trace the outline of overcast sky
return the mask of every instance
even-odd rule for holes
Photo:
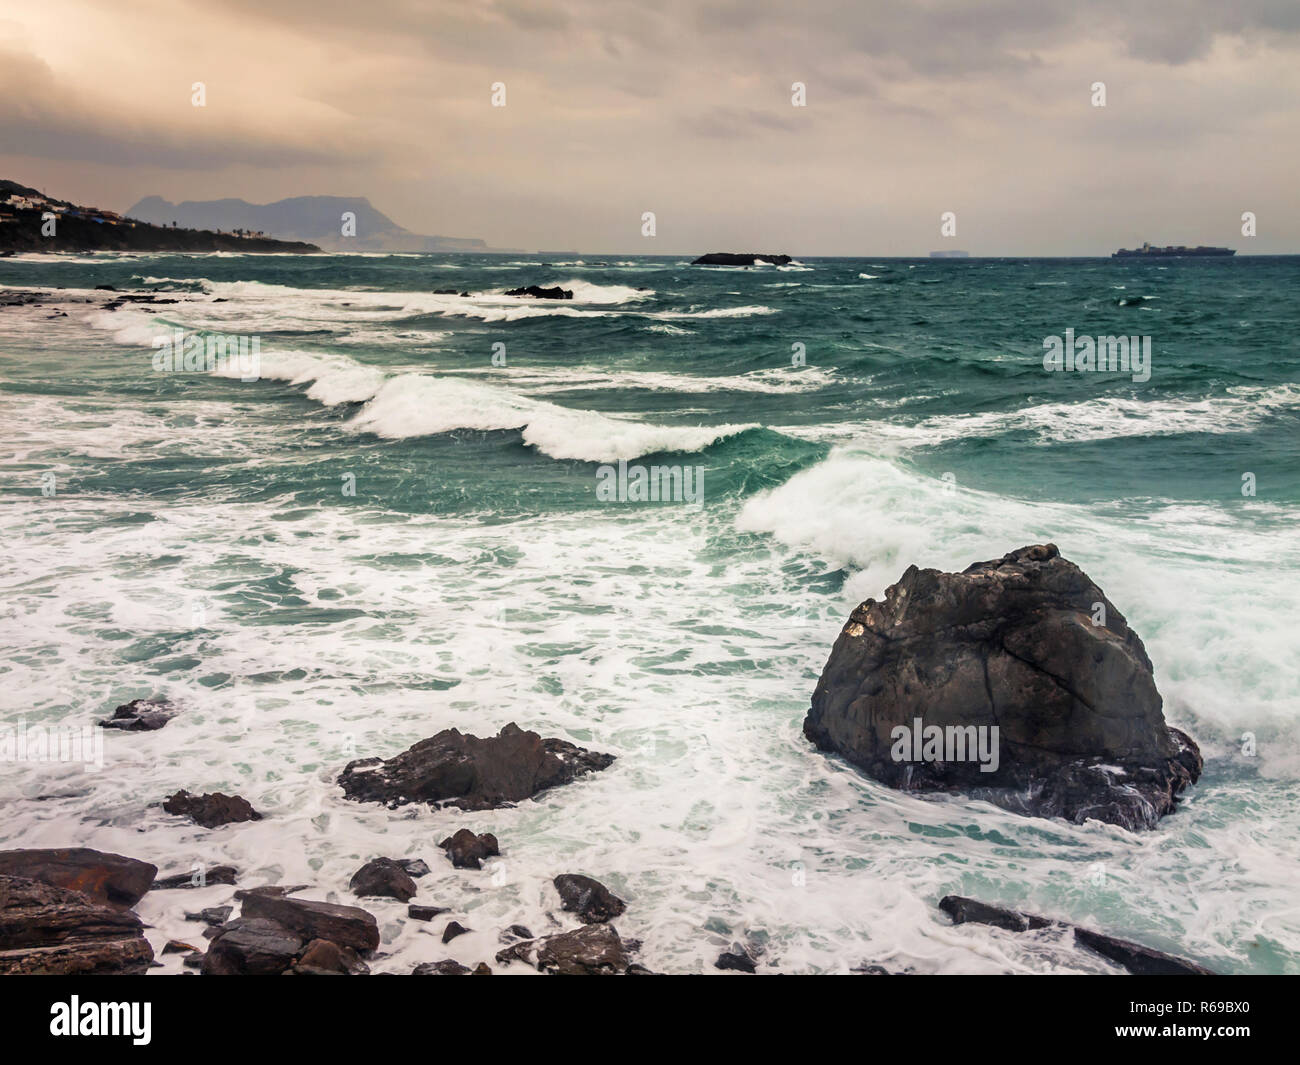
[[[1101,254],[1140,242],[1226,244],[1246,253],[1300,252],[1300,4],[1293,0],[941,0],[913,3],[866,0],[541,0],[113,0],[0,0],[0,174],[64,198],[122,210],[151,193],[173,200],[238,197],[259,203],[302,194],[361,195],[406,228],[520,248],[667,254],[728,250],[907,256],[950,247],[988,255]],[[940,215],[957,214],[957,237],[940,237]],[[1257,213],[1258,236],[1241,236],[1243,211]],[[793,82],[806,83],[806,107],[791,106]],[[640,234],[645,211],[656,212],[657,236]],[[506,85],[506,107],[491,106],[492,83]],[[206,108],[190,103],[195,81],[206,83]],[[1092,106],[1092,83],[1105,82],[1106,107]]]

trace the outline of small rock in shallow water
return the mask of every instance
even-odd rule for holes
[[[627,973],[632,963],[627,946],[612,926],[605,924],[593,924],[574,930],[516,944],[496,953],[496,961],[502,964],[519,961],[534,965],[539,971],[559,975],[622,975]]]
[[[419,742],[391,759],[368,758],[351,761],[337,779],[347,798],[357,801],[376,801],[393,808],[409,803],[456,806],[466,810],[479,810],[514,804],[591,772],[604,769],[615,761],[612,755],[589,751],[562,740],[543,737],[510,723],[494,737],[480,738],[451,728]]]
[[[457,937],[472,931],[455,921],[450,921],[444,929],[442,936],[442,942],[445,944]]]
[[[413,904],[408,907],[408,915],[411,919],[423,921],[428,921],[439,915],[450,911],[449,908],[440,907],[428,905],[419,905]]]
[[[205,828],[214,828],[227,824],[261,820],[262,816],[241,796],[230,796],[220,793],[193,795],[184,789],[167,798],[163,805],[165,812],[186,817]]]
[[[715,968],[722,970],[732,970],[752,974],[756,973],[756,962],[743,947],[733,946],[732,951],[721,953],[715,963]]]
[[[99,722],[101,727],[128,731],[151,731],[163,728],[180,711],[173,705],[161,700],[137,699],[115,708],[111,717]]]
[[[554,878],[553,882],[562,899],[562,909],[576,914],[581,921],[588,924],[608,921],[622,914],[626,909],[626,903],[614,895],[597,880],[580,874],[563,874]]]
[[[477,835],[468,829],[460,829],[452,836],[441,841],[438,846],[446,851],[455,868],[482,869],[481,862],[484,858],[499,856],[499,845],[495,835],[488,833]]]
[[[407,903],[417,892],[416,885],[408,873],[396,862],[390,859],[381,857],[368,862],[353,875],[350,882],[350,887],[354,894],[361,896],[391,897]]]

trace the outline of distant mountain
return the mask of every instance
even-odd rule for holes
[[[149,224],[143,220],[129,219],[103,208],[85,206],[45,195],[39,190],[4,178],[0,182],[0,257],[22,252],[143,251],[270,253],[315,253],[321,249],[310,243],[280,241],[263,236]]]
[[[145,197],[125,213],[129,217],[159,224],[177,222],[183,226],[205,229],[259,231],[278,238],[308,241],[328,250],[347,251],[444,252],[489,250],[482,239],[419,235],[401,227],[361,197],[311,196],[294,197],[259,206],[240,199],[190,201],[174,204],[158,196]],[[348,211],[355,215],[355,236],[343,236],[343,217]]]

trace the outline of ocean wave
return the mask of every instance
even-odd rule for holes
[[[675,452],[696,453],[721,440],[759,427],[755,424],[708,427],[656,425],[604,415],[593,411],[572,409],[524,397],[493,386],[451,378],[409,374],[388,379],[364,408],[347,423],[348,428],[394,440],[450,432],[457,429],[488,430],[521,429],[524,443],[555,459],[595,462],[629,461],[650,454]]]
[[[972,489],[851,448],[837,448],[820,463],[747,500],[735,520],[738,531],[770,535],[783,544],[852,571],[845,592],[850,601],[879,596],[912,564],[954,571],[1027,543],[1053,541],[1107,591],[1146,641],[1173,724],[1195,716],[1210,733],[1232,742],[1242,729],[1293,729],[1300,681],[1300,653],[1290,633],[1294,603],[1300,596],[1300,546],[1285,513],[1262,525],[1233,505],[1144,503],[1137,514],[1115,505],[1027,502]]]

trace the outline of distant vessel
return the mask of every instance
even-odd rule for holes
[[[950,258],[970,258],[970,252],[963,250],[944,250],[940,251],[931,251],[928,256],[933,259]]]
[[[1120,249],[1112,255],[1113,258],[1151,256],[1155,257],[1208,256],[1235,256],[1235,249],[1216,247],[1199,246],[1195,247],[1177,246],[1154,247],[1145,241],[1140,249]]]

